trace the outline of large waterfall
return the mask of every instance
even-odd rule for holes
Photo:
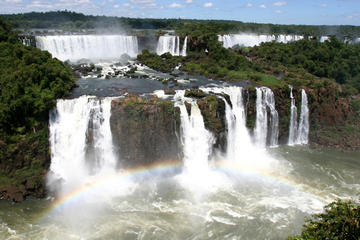
[[[226,122],[228,130],[227,135],[227,158],[231,161],[236,161],[244,150],[252,148],[251,139],[248,131],[246,127],[246,113],[244,104],[243,99],[243,89],[240,87],[233,86],[231,87],[227,87],[223,89],[224,93],[229,94],[232,107],[224,99],[225,105],[226,118]]]
[[[50,188],[56,186],[57,182],[61,181],[61,189],[62,193],[66,193],[74,188],[87,183],[90,179],[115,172],[116,162],[116,157],[113,150],[112,135],[109,121],[111,113],[111,104],[112,98],[98,99],[86,96],[69,100],[58,100],[56,108],[50,114],[50,130],[51,162],[49,180]]]
[[[53,36],[36,36],[36,44],[39,49],[48,51],[55,57],[64,61],[66,60],[75,61],[82,59],[97,60],[115,60],[120,58],[124,54],[126,54],[133,58],[137,57],[138,51],[138,44],[137,37],[133,36],[113,35],[57,35]]]
[[[187,36],[185,39],[183,45],[182,51],[180,53],[180,40],[179,36],[169,36],[165,35],[167,36],[160,36],[159,38],[157,47],[156,52],[159,55],[161,55],[165,53],[169,53],[174,56],[186,56],[187,44]]]
[[[260,88],[256,88],[257,95],[256,106],[256,120],[254,132],[255,143],[260,147],[264,147],[267,145],[272,146],[276,146],[278,142],[278,114],[275,107],[275,102],[274,95],[270,88],[262,87]],[[268,110],[270,113],[270,117],[268,117]]]
[[[247,33],[243,33],[241,34],[237,34],[219,35],[217,39],[221,42],[223,42],[223,46],[226,48],[231,48],[236,45],[247,47],[250,47],[257,46],[264,42],[268,42],[275,41],[283,43],[287,43],[293,41],[297,41],[303,39],[303,36],[297,35],[260,35]]]
[[[293,95],[293,89],[290,85],[291,92],[290,90],[291,106],[290,115],[289,134],[288,145],[306,144],[308,143],[309,125],[309,115],[308,102],[306,93],[304,89],[303,88],[301,92],[302,96],[301,105],[300,119],[298,123],[297,116],[297,108],[295,104],[295,99]]]
[[[186,170],[194,173],[198,173],[208,168],[208,163],[212,150],[212,146],[214,142],[214,138],[211,132],[205,129],[203,117],[199,108],[196,101],[191,101],[191,112],[190,117],[185,105],[184,90],[178,90],[175,97],[177,101],[176,105],[180,108],[181,122],[181,141],[183,146],[184,162],[184,166]]]

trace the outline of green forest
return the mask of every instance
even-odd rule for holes
[[[49,163],[48,138],[48,124],[49,112],[55,105],[57,99],[67,95],[74,85],[75,80],[72,76],[72,70],[59,60],[52,58],[51,54],[33,47],[27,47],[23,45],[7,23],[0,19],[0,188],[9,190],[16,189],[26,195],[26,185],[33,190],[37,188],[41,189],[43,182],[43,168]],[[40,195],[43,193],[39,192],[36,194]]]
[[[174,19],[131,18],[121,17],[113,17],[86,15],[79,13],[68,11],[52,11],[50,12],[33,12],[27,13],[2,15],[3,18],[13,25],[14,28],[26,30],[33,29],[60,29],[68,31],[73,31],[81,29],[93,29],[120,28],[127,31],[134,29],[176,30],[178,32],[186,32],[196,26],[211,26],[214,34],[234,33],[243,32],[251,32],[269,34],[298,34],[308,36],[336,35],[339,39],[360,37],[360,27],[356,26],[328,26],[322,25],[318,26],[304,25],[288,25],[270,24],[246,23],[239,21],[217,20]]]
[[[259,84],[269,86],[275,85],[279,86],[291,84],[295,86],[306,86],[312,88],[317,88],[331,84],[336,82],[342,86],[342,92],[344,96],[355,95],[360,91],[360,46],[356,45],[346,44],[333,37],[328,41],[321,43],[315,39],[302,40],[286,44],[273,42],[263,43],[259,46],[251,48],[237,48],[232,50],[223,48],[217,38],[216,34],[211,33],[215,26],[208,28],[201,28],[192,32],[186,32],[189,37],[189,48],[188,56],[184,58],[173,56],[166,54],[162,56],[158,56],[147,51],[138,56],[138,60],[153,68],[164,72],[168,72],[181,62],[182,64],[182,70],[192,73],[204,75],[214,79],[218,79],[230,82],[249,81],[255,84]]]

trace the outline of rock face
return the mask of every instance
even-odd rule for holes
[[[203,116],[204,120],[205,127],[215,135],[216,141],[214,147],[221,150],[225,151],[226,145],[226,135],[225,112],[225,105],[224,101],[216,96],[212,95],[209,95],[204,98],[198,100],[197,102]]]
[[[360,101],[359,97],[345,98],[341,97],[341,92],[339,88],[332,86],[328,86],[327,88],[313,89],[308,90],[308,95],[310,115],[310,125],[309,140],[313,145],[333,147],[348,150],[360,150]]]
[[[154,98],[150,99],[141,98],[136,96],[130,96],[123,99],[117,99],[112,101],[112,113],[110,122],[114,145],[117,147],[116,151],[123,165],[120,167],[132,167],[142,165],[147,165],[163,161],[176,161],[180,159],[180,145],[178,136],[180,127],[180,118],[179,109],[174,107],[172,101],[165,101]]]
[[[45,196],[45,175],[50,163],[50,157],[48,149],[48,143],[40,142],[38,136],[33,136],[28,138],[24,137],[15,144],[7,144],[0,140],[0,198],[12,200],[16,202],[23,201],[27,196],[40,197]],[[41,131],[47,131],[45,128]]]

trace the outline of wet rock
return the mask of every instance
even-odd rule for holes
[[[118,154],[122,158],[121,163],[128,167],[132,167],[142,165],[147,165],[163,161],[179,161],[180,151],[178,138],[180,123],[180,118],[179,109],[174,107],[173,102],[154,98],[147,99],[139,97],[130,93],[125,99],[117,99],[112,101],[112,113],[110,122],[113,135],[114,145],[118,147],[116,150]]]
[[[165,89],[164,91],[166,95],[175,95],[176,93],[176,91],[171,89]]]

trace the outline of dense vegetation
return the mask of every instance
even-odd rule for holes
[[[271,67],[275,71],[281,71],[285,67],[288,69],[296,69],[310,73],[318,77],[322,77],[334,79],[340,84],[345,84],[345,86],[352,94],[356,94],[360,89],[360,46],[356,45],[346,44],[339,41],[334,37],[333,37],[328,41],[321,43],[315,39],[309,40],[302,40],[286,44],[271,42],[261,44],[261,46],[252,48],[248,56],[255,61],[259,61],[264,63]]]
[[[17,190],[21,191],[22,195],[26,193],[25,185],[35,191],[38,186],[42,184],[42,173],[45,162],[48,155],[48,130],[47,128],[49,112],[56,104],[56,99],[68,94],[74,84],[75,79],[73,79],[71,70],[60,61],[52,58],[48,52],[44,52],[33,47],[27,47],[18,41],[16,34],[12,32],[10,26],[0,19],[0,177],[0,190],[7,189],[5,193],[0,192],[0,196],[14,198]],[[14,196],[8,196],[11,191]]]
[[[350,201],[343,201],[339,200],[326,206],[325,207],[325,212],[323,213],[313,215],[313,218],[308,220],[304,226],[302,232],[300,236],[290,237],[289,236],[288,240],[345,240],[355,240],[360,239],[360,205]]]
[[[55,29],[73,30],[78,29],[111,28],[116,28],[121,27],[128,30],[133,29],[174,29],[178,32],[185,32],[195,24],[204,28],[213,27],[215,34],[245,32],[250,32],[274,34],[298,34],[312,36],[318,36],[331,34],[336,36],[340,39],[347,37],[354,38],[360,36],[360,27],[356,26],[318,26],[296,25],[263,24],[251,23],[245,23],[238,21],[212,20],[211,21],[205,20],[161,19],[139,18],[111,17],[86,15],[68,11],[59,11],[55,12],[48,12],[42,13],[34,12],[28,13],[3,15],[4,18],[12,24],[15,28],[28,29],[36,28]]]

